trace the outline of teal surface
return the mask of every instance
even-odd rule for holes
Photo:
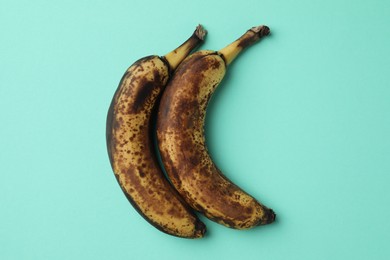
[[[0,260],[37,259],[245,259],[390,259],[390,176],[390,2],[385,0],[329,1],[155,1],[18,1],[2,0],[0,7]],[[277,223],[247,231],[229,230],[202,217],[208,227],[208,236],[200,240],[185,240],[163,234],[144,221],[126,200],[111,171],[105,147],[105,117],[112,96],[125,69],[136,60],[150,54],[164,55],[186,39],[200,22],[210,31],[202,49],[220,49],[253,26],[267,23],[273,34],[244,52],[232,65],[210,104],[206,127],[207,141],[213,158],[226,175],[277,213]]]

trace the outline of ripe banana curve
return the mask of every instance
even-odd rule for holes
[[[159,165],[156,155],[156,150],[153,139],[153,127],[156,111],[156,104],[172,73],[183,59],[202,42],[206,32],[200,24],[191,37],[176,49],[162,57],[154,55],[142,58],[129,67],[122,78],[112,100],[107,116],[106,133],[107,149],[111,165],[116,178],[125,195],[136,210],[150,223],[158,229],[171,235],[186,238],[198,238],[203,237],[206,230],[205,226],[197,217],[192,210],[172,186],[165,177]]]
[[[157,127],[158,144],[163,164],[172,183],[186,201],[195,209],[205,214],[208,218],[226,226],[237,229],[246,229],[261,225],[272,223],[275,218],[275,213],[230,181],[218,168],[213,162],[208,152],[204,135],[204,125],[207,106],[212,94],[224,77],[227,67],[241,51],[270,33],[268,26],[259,26],[252,28],[235,41],[219,51],[198,51],[186,58],[180,65],[163,93],[158,112]]]

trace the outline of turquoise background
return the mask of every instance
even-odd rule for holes
[[[0,4],[0,199],[0,259],[328,259],[390,259],[390,190],[390,2],[382,0],[338,1],[286,1],[129,1],[20,1],[2,0]],[[201,240],[188,240],[171,237],[156,230],[141,218],[126,200],[111,171],[105,147],[105,117],[111,98],[124,71],[137,59],[150,54],[164,55],[186,39],[198,23],[203,23],[209,32],[203,49],[220,49],[253,26],[266,23],[272,29],[272,35],[246,51],[233,63],[210,105],[206,130],[209,149],[216,162],[229,178],[277,212],[277,223],[247,231],[231,230],[202,218],[208,226],[208,236]]]

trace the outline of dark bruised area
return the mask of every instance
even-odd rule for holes
[[[131,105],[132,110],[129,110],[128,113],[137,113],[141,110],[145,108],[145,102],[148,102],[154,91],[156,91],[156,87],[160,92],[164,86],[163,82],[165,81],[160,72],[157,68],[153,68],[153,79],[151,80],[141,76],[137,77],[135,76],[131,79],[134,81],[138,81],[137,87],[132,92],[133,96],[129,97],[133,99],[132,106]],[[142,65],[138,65],[141,70],[144,69]],[[151,56],[151,60],[152,59],[158,56]]]
[[[155,90],[156,85],[157,86],[161,86],[161,85],[163,81],[159,73],[159,71],[155,70],[154,69],[153,75],[154,73],[154,77],[153,81],[150,81],[144,78],[140,78],[140,84],[142,87],[135,93],[134,100],[132,104],[132,111],[128,111],[131,112],[137,112],[144,108],[145,104],[145,100],[146,102]]]

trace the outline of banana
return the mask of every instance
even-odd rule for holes
[[[207,105],[214,91],[224,77],[227,67],[241,51],[264,36],[268,35],[270,31],[266,25],[252,28],[235,41],[219,51],[210,51],[204,50],[196,52],[185,59],[180,65],[163,93],[159,108],[157,122],[157,136],[159,149],[163,164],[171,181],[174,186],[191,207],[203,213],[210,219],[228,227],[236,229],[245,229],[274,222],[276,216],[272,209],[266,207],[233,183],[221,172],[213,162],[206,147],[204,132],[204,125]]]
[[[204,236],[206,228],[165,177],[159,165],[156,155],[157,149],[153,140],[156,109],[156,105],[163,90],[173,72],[182,60],[203,41],[206,31],[199,25],[191,37],[180,46],[162,57],[154,55],[142,58],[129,67],[122,78],[112,100],[107,116],[106,133],[107,148],[111,165],[117,181],[130,202],[139,213],[143,217],[156,228],[170,235],[186,238],[199,238]]]

